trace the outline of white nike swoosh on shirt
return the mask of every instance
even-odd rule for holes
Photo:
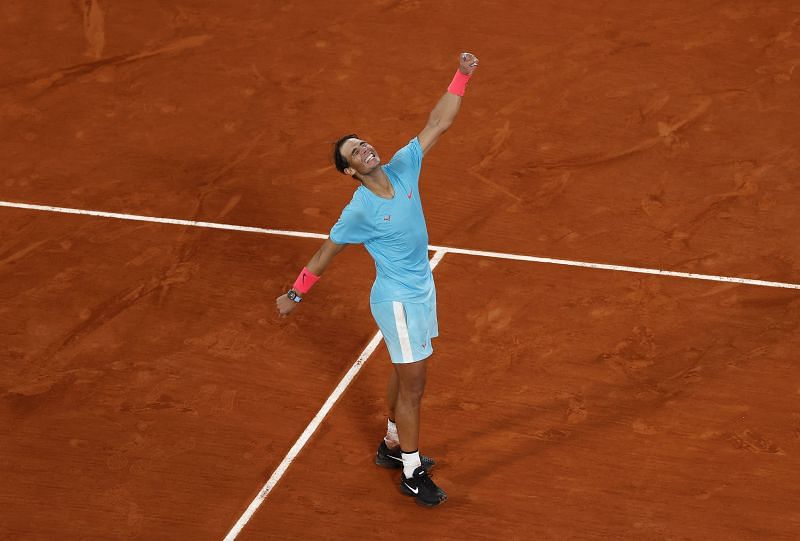
[[[419,488],[413,488],[406,483],[404,483],[406,487],[414,493],[414,494],[418,494],[419,490]]]

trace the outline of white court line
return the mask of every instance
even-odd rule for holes
[[[800,289],[800,284],[691,273],[618,265],[539,257],[506,253],[465,249],[432,245],[428,247],[432,251],[493,258],[580,267],[683,278],[689,279],[736,283],[756,286],[795,289]],[[266,234],[295,237],[326,239],[327,235],[307,232],[280,230],[208,222],[156,217],[68,208],[0,201],[0,207],[93,216],[117,219],[150,222]]]
[[[155,217],[118,213],[69,208],[10,202],[0,201],[0,207],[16,208],[21,209],[80,215],[85,215],[124,220],[148,222],[206,228],[286,236],[323,239],[327,239],[329,235],[304,232],[279,230],[200,221]]]
[[[223,541],[233,541],[252,517],[284,474],[338,400],[374,351],[378,346],[382,338],[382,333],[378,331],[339,383],[278,466],[254,499],[225,537]],[[438,250],[431,259],[430,264],[432,271],[446,254]]]
[[[725,282],[767,287],[794,289],[800,289],[800,284],[789,283],[742,278],[691,273],[619,265],[585,262],[514,254],[442,247],[431,245],[428,249],[435,250],[443,250],[450,253],[522,261],[607,270],[665,276],[699,280]]]

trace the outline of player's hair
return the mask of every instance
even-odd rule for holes
[[[358,139],[357,134],[349,134],[340,138],[334,143],[333,152],[333,159],[335,167],[340,173],[344,173],[344,170],[350,166],[347,160],[341,153],[341,146],[348,140],[353,138]],[[356,178],[354,174],[352,178]]]

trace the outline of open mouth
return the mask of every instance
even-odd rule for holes
[[[374,152],[368,152],[365,158],[364,163],[368,165],[377,161],[377,157]]]

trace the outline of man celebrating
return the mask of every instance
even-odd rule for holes
[[[426,381],[427,358],[433,353],[431,340],[438,335],[435,286],[428,259],[428,235],[418,188],[422,159],[456,118],[468,80],[478,66],[478,58],[466,52],[460,55],[459,66],[447,90],[430,113],[427,123],[420,133],[394,155],[388,164],[382,165],[377,149],[354,134],[342,137],[335,145],[333,158],[338,172],[353,176],[360,184],[327,239],[301,272],[290,291],[277,298],[277,310],[283,318],[293,311],[339,252],[348,244],[363,244],[375,261],[376,277],[370,296],[371,311],[382,333],[394,367],[387,389],[388,421],[387,434],[378,449],[375,461],[380,466],[402,468],[400,489],[423,506],[437,506],[448,497],[430,478],[429,471],[435,462],[419,454],[420,407]]]

